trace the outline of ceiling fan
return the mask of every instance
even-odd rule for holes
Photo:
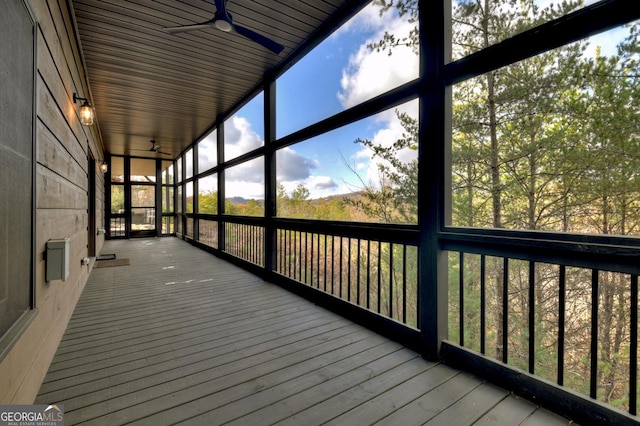
[[[225,32],[234,32],[251,40],[259,44],[278,55],[285,47],[264,36],[244,27],[238,26],[233,23],[231,15],[227,12],[226,7],[227,0],[215,0],[216,11],[212,19],[201,23],[172,27],[166,27],[162,29],[171,34],[182,32],[209,28],[214,27]]]
[[[160,145],[157,144],[155,139],[153,139],[150,141],[152,145],[150,149],[146,150],[132,149],[132,151],[137,151],[152,152],[165,155],[172,155],[169,153],[158,150],[160,149]]]

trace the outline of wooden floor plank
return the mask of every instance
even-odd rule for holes
[[[448,407],[432,419],[424,424],[432,426],[449,426],[452,424],[473,424],[497,405],[509,396],[509,392],[503,389],[488,383],[482,383],[453,404]]]
[[[313,406],[302,410],[277,423],[282,426],[294,426],[302,424],[322,424],[350,410],[371,399],[381,395],[404,382],[430,369],[441,369],[443,364],[435,364],[427,362],[419,358],[415,358],[388,371],[356,385],[340,393],[329,398],[318,398]]]
[[[440,388],[442,384],[452,380],[458,372],[445,365],[441,364],[436,368],[431,369],[406,381],[381,395],[370,399],[357,407],[326,423],[332,425],[355,424],[373,424],[383,419],[402,407],[410,403],[431,390],[436,390]],[[477,385],[477,379],[471,379],[468,387]]]
[[[528,418],[522,422],[521,426],[538,426],[559,425],[578,426],[577,424],[561,416],[543,409],[538,409]]]
[[[427,362],[416,353],[190,245],[175,238],[106,241],[103,252],[130,258],[130,266],[93,269],[35,402],[65,404],[65,424],[110,425],[131,424],[261,424],[306,425],[327,424],[355,425],[375,423],[398,425],[421,424],[430,421],[461,425],[478,419],[481,425],[506,424],[524,419],[527,425],[558,424],[562,419],[443,364]]]
[[[280,398],[257,410],[229,422],[230,425],[263,424],[272,424],[315,405],[320,401],[344,392],[354,386],[381,375],[397,367],[403,367],[408,362],[416,359],[418,355],[412,351],[402,349],[398,351],[352,370],[341,374],[284,398]],[[329,405],[323,404],[328,409],[333,409]]]
[[[161,396],[150,400],[146,400],[150,391],[156,389],[146,389],[144,397],[145,401],[122,410],[101,417],[102,424],[119,424],[125,421],[142,420],[146,422],[172,424],[251,396],[259,392],[315,370],[347,361],[352,361],[366,351],[379,355],[394,346],[375,336],[367,338],[316,356],[312,352],[297,353],[290,357],[283,357],[268,363],[260,364],[234,374],[197,383],[190,383],[188,387],[176,388],[170,394],[160,390]],[[374,349],[385,344],[387,346],[381,350]]]
[[[507,424],[510,425],[519,425],[534,413],[539,407],[529,401],[511,395],[504,399],[495,407],[483,416],[474,426],[499,426]]]

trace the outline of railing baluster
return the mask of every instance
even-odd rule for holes
[[[559,302],[558,313],[558,350],[557,383],[562,386],[564,383],[564,361],[565,339],[565,323],[566,301],[566,265],[559,265],[559,291],[558,298]]]
[[[464,253],[459,251],[459,342],[460,346],[464,346]]]
[[[381,248],[382,244],[383,243],[379,242],[377,243],[378,247],[378,251],[377,272],[377,312],[381,314],[381,289],[382,285],[381,280]]]
[[[299,275],[297,280],[302,281],[303,265],[303,259],[304,257],[306,261],[306,252],[303,252],[303,245],[302,247],[303,241],[303,234],[301,230],[298,234],[299,242],[298,240],[299,248],[299,252],[298,257],[299,255],[298,273]]]
[[[389,243],[389,301],[388,316],[393,319],[393,297],[394,299],[393,284],[394,273],[395,271],[393,261],[393,243]]]
[[[344,237],[340,236],[340,279],[339,292],[341,300],[342,298],[342,277],[344,270],[344,269],[342,266],[342,250],[343,246],[342,241]]]
[[[486,353],[486,294],[485,290],[486,284],[486,279],[485,275],[486,271],[486,257],[483,253],[481,256],[480,271],[480,334],[480,345],[481,353],[484,354]]]
[[[291,230],[287,230],[285,235],[286,241],[286,250],[285,248],[287,255],[287,276],[290,277],[292,276],[291,273],[292,256],[291,243],[292,238],[291,237]],[[288,237],[287,239],[287,235],[288,233]]]
[[[403,308],[403,323],[407,323],[407,246],[403,243],[403,283],[402,287],[403,295],[403,300],[402,304]]]
[[[638,356],[638,275],[631,275],[631,288],[630,295],[631,299],[630,304],[631,308],[630,339],[630,373],[629,408],[629,412],[634,415],[637,415],[637,399],[638,395],[637,391]]]
[[[347,301],[351,301],[351,248],[352,244],[351,241],[351,237],[349,237],[348,240],[348,265],[347,286]]]
[[[323,285],[325,293],[327,290],[327,249],[328,237],[326,233],[324,236],[324,257],[323,255],[324,260],[323,275],[323,280],[324,284]],[[333,291],[331,291],[331,294],[333,294]]]
[[[303,281],[305,284],[309,282],[307,281],[308,267],[308,232],[305,232],[304,235],[304,281]],[[301,267],[301,273],[302,271],[302,265]],[[302,277],[301,275],[301,279],[302,281]]]
[[[361,246],[361,242],[359,238],[357,240],[357,262],[356,267],[357,265],[356,276],[356,304],[360,306],[360,290],[361,270],[360,266]]]
[[[529,369],[529,373],[534,374],[535,366],[535,262],[531,261],[529,263],[529,296],[528,294],[529,302],[529,326],[528,324],[529,332]]]
[[[313,240],[315,237],[315,235],[312,231],[311,236],[311,260],[309,263],[309,284],[312,288],[313,286],[313,256],[314,252],[313,247]]]
[[[402,322],[406,324],[407,320],[407,245],[403,243],[402,248]]]
[[[599,270],[593,268],[592,273],[592,295],[591,324],[591,345],[590,349],[591,353],[590,384],[590,397],[596,399],[597,397],[597,371],[598,349],[598,318],[599,296]]]
[[[503,260],[503,271],[502,304],[502,310],[503,314],[502,321],[502,360],[504,363],[508,363],[508,309],[509,265],[509,258],[505,257]]]
[[[370,244],[370,240],[367,240],[367,247],[366,270],[366,306],[369,310],[370,306],[370,265],[371,255]]]
[[[290,276],[294,279],[296,279],[297,275],[296,271],[298,262],[298,258],[300,255],[300,253],[298,249],[298,245],[299,231],[293,231],[292,251],[293,269],[293,275]]]

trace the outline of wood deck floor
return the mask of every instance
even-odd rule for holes
[[[38,395],[36,403],[63,403],[66,425],[82,423],[108,425],[128,424],[249,425],[285,424],[310,426],[318,424],[351,425],[385,424],[390,425],[428,424],[433,425],[566,425],[570,422],[506,391],[442,364],[428,362],[412,351],[175,238],[106,241],[102,254],[115,253],[120,258],[130,258],[130,265],[93,270]]]

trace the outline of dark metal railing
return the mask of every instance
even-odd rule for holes
[[[214,248],[218,248],[218,222],[216,221],[207,220],[199,219],[198,224],[198,241],[210,247]]]
[[[477,243],[460,250],[465,243],[448,244],[459,248],[449,252],[449,340],[476,351],[583,394],[615,406],[636,415],[638,402],[638,276],[633,267],[623,266],[616,271],[607,260],[587,266],[580,252],[574,252],[575,262],[553,260],[559,257],[569,259],[571,255],[556,256],[551,250],[548,254],[513,250],[512,255],[498,255],[495,250],[483,250]]]
[[[241,259],[259,266],[264,266],[264,248],[265,244],[264,239],[264,227],[259,225],[231,222],[224,222],[224,251]]]
[[[274,266],[275,272],[293,280],[414,328],[417,328],[418,312],[418,279],[417,262],[418,250],[416,245],[400,241],[392,241],[375,238],[366,238],[356,233],[349,233],[349,229],[345,227],[341,233],[329,233],[291,228],[278,229],[276,237],[276,260]]]

